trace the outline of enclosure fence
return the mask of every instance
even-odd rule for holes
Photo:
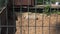
[[[60,34],[60,5],[59,5],[59,0],[42,0],[40,2],[38,0],[5,0],[4,6],[0,6],[0,7],[3,7],[0,9],[0,34]],[[21,2],[19,3],[19,2]],[[16,20],[16,19],[18,19]],[[41,3],[40,2],[41,2]],[[57,2],[57,3],[56,3]]]

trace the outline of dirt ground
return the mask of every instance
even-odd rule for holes
[[[32,34],[50,34],[48,33],[52,34],[56,34],[58,30],[56,28],[56,24],[60,24],[60,15],[54,14],[52,14],[48,16],[45,14],[37,13],[26,12],[21,14],[20,12],[16,12],[16,14],[18,18],[18,20],[16,22],[16,27],[17,29],[16,34],[29,34],[27,33]],[[29,15],[27,14],[29,13]],[[29,18],[27,17],[29,16]]]

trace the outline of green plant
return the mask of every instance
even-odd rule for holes
[[[49,10],[50,10],[50,5],[46,5],[44,11],[45,14],[50,15],[51,14]]]
[[[51,10],[50,13],[52,14],[56,14],[57,13],[55,9],[53,10]]]
[[[47,5],[44,10],[44,13],[48,15],[55,14],[56,14],[60,15],[60,11],[56,10],[51,11],[53,10],[50,11],[50,5]]]
[[[50,13],[55,14],[56,14],[60,15],[60,11],[56,10],[55,10]]]
[[[60,15],[60,11],[55,12],[59,15]]]

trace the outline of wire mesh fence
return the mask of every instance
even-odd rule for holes
[[[3,6],[0,12],[0,34],[60,34],[60,9],[59,0],[55,0],[55,2],[51,0],[40,0],[42,1],[36,0],[5,0],[5,3],[4,8]],[[41,2],[41,3],[40,4],[40,2]],[[57,3],[56,4],[56,2],[57,2]]]

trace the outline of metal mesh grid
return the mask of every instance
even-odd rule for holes
[[[35,2],[35,5],[33,9],[31,9],[32,7],[29,7],[29,0],[27,0],[28,1],[28,5],[27,8],[25,8],[28,13],[27,13],[28,16],[27,16],[27,20],[24,20],[23,17],[26,18],[26,16],[25,17],[23,15],[24,13],[23,13],[25,10],[23,10],[23,6],[21,5],[19,6],[19,10],[18,10],[19,12],[17,14],[19,13],[20,18],[19,19],[20,21],[18,26],[16,25],[16,20],[15,20],[15,9],[14,8],[16,8],[14,7],[14,0],[11,0],[11,2],[13,5],[10,7],[8,3],[9,3],[9,0],[6,0],[6,4],[5,5],[6,6],[6,10],[5,10],[6,12],[5,12],[6,14],[5,14],[6,15],[5,17],[6,17],[6,21],[5,21],[5,24],[1,25],[2,21],[0,20],[0,27],[1,29],[0,29],[0,34],[16,34],[16,31],[17,31],[16,27],[19,27],[20,29],[18,29],[19,31],[18,31],[19,33],[17,33],[17,34],[60,34],[59,32],[60,32],[60,22],[59,22],[60,20],[59,19],[60,18],[59,15],[56,14],[54,16],[52,16],[53,14],[51,14],[52,13],[52,10],[51,10],[51,3],[49,4],[50,5],[49,11],[51,15],[50,15],[47,17],[47,16],[45,16],[45,10],[44,10],[45,8],[43,7],[43,10],[42,10],[43,12],[42,12],[42,16],[39,16],[39,17],[42,17],[41,19],[43,19],[39,21],[39,24],[37,20],[39,20],[39,18],[37,18],[37,12],[38,11],[37,8],[35,7],[37,5],[37,0],[34,1]],[[29,14],[30,15],[30,11],[33,11],[34,8],[34,16],[31,17],[31,18],[30,18]],[[57,13],[57,11],[59,11],[59,7],[58,6],[56,10],[57,10],[56,13]],[[43,0],[43,4],[42,5],[46,4],[44,2],[45,0]],[[38,7],[39,11],[42,11],[40,10],[41,8]],[[51,0],[46,0],[48,1],[51,2]],[[21,4],[22,4],[22,2],[23,0],[21,0]],[[34,20],[29,20],[34,18]],[[0,19],[2,18],[1,16]],[[35,18],[37,18],[37,20]],[[55,22],[53,22],[55,20]],[[51,31],[52,29],[53,31]],[[46,20],[48,20],[46,21]],[[31,22],[31,21],[33,21]],[[47,21],[49,21],[47,22]],[[57,0],[58,1],[58,0]],[[17,8],[18,9],[18,8]],[[17,12],[17,11],[16,12]],[[26,14],[25,14],[26,15]],[[35,16],[35,17],[34,17]],[[51,16],[52,16],[52,17]],[[3,17],[4,18],[4,17]],[[3,19],[4,20],[4,19]],[[40,22],[41,21],[41,22]],[[16,30],[15,30],[16,29]]]

